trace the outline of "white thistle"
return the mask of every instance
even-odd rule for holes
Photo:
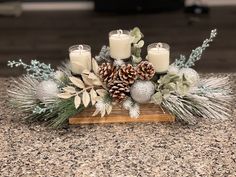
[[[135,104],[132,106],[131,107],[129,110],[129,114],[131,118],[138,118],[140,115],[140,108],[138,104]]]
[[[38,86],[36,92],[37,98],[42,102],[46,102],[47,100],[51,100],[57,97],[57,95],[59,91],[56,83],[52,80],[48,80],[46,81],[42,81]]]
[[[128,110],[132,107],[133,103],[134,102],[130,99],[132,98],[130,98],[126,99],[123,103],[123,105],[124,109]]]
[[[95,107],[96,109],[92,116],[95,116],[100,113],[102,118],[103,117],[104,117],[107,112],[108,116],[110,114],[112,110],[112,106],[111,102],[107,101],[103,98],[100,99],[99,98],[95,104]]]
[[[132,118],[138,118],[140,114],[140,109],[139,105],[130,98],[126,99],[123,103],[123,108],[129,111],[129,116]]]

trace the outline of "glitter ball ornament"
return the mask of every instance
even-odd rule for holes
[[[193,86],[197,86],[195,85],[199,82],[200,78],[199,75],[194,69],[190,68],[183,68],[179,71],[179,75],[183,75],[183,73],[188,82],[191,82],[189,83]]]
[[[57,85],[54,81],[50,80],[46,80],[48,81],[43,81],[40,83],[39,84],[36,91],[36,95],[39,100],[43,102],[45,102],[45,101],[56,97],[59,91],[57,87]]]
[[[154,93],[155,92],[155,88],[154,84],[150,81],[145,81],[137,80],[131,87],[130,94],[131,92],[131,96],[136,102],[141,103],[146,103],[150,101],[151,97]]]

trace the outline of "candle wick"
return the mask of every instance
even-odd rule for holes
[[[81,55],[83,49],[83,45],[79,45],[78,48],[78,49]]]
[[[163,44],[161,43],[157,43],[156,48],[163,48]]]
[[[123,34],[123,30],[119,29],[120,30],[117,30],[118,35],[119,35]]]

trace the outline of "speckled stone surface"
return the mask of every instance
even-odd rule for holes
[[[222,122],[213,122],[209,120],[200,120],[198,124],[194,126],[188,126],[177,123],[145,123],[123,124],[99,125],[88,125],[56,131],[37,125],[27,125],[19,119],[23,117],[7,106],[7,98],[5,90],[9,85],[9,79],[5,78],[0,78],[0,86],[1,99],[0,104],[1,108],[0,115],[0,177],[14,177],[18,176],[29,177],[43,176],[48,177],[56,176],[61,177],[73,176],[84,177],[157,177],[159,176],[164,177],[169,176],[173,177],[192,176],[232,177],[236,176],[236,132],[235,107],[232,119]],[[231,78],[234,83],[234,92],[236,87],[236,74],[231,74]]]

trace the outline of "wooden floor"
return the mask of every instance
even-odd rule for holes
[[[6,67],[7,60],[17,59],[21,58],[28,62],[31,59],[37,59],[51,63],[55,66],[68,57],[68,47],[74,44],[83,43],[91,45],[93,55],[98,53],[102,45],[108,43],[108,32],[113,29],[130,29],[135,26],[139,26],[145,35],[146,44],[159,41],[170,43],[171,49],[171,58],[173,59],[182,53],[188,55],[193,48],[201,44],[203,40],[209,35],[211,29],[218,28],[219,34],[216,40],[203,56],[203,58],[196,67],[200,72],[236,72],[236,6],[234,7],[213,7],[209,15],[198,18],[188,16],[181,11],[157,14],[131,14],[127,15],[121,14],[101,14],[89,11],[75,12],[26,12],[20,17],[0,17],[0,76],[6,76],[19,74],[22,70],[17,70],[13,71]],[[146,50],[144,50],[142,55],[146,55]]]

